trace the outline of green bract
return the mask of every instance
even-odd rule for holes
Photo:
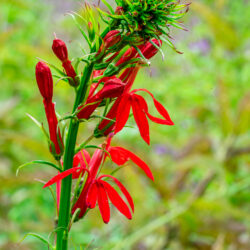
[[[138,36],[144,40],[163,35],[169,37],[169,27],[171,26],[183,29],[178,20],[184,15],[188,8],[188,4],[182,4],[178,1],[166,0],[116,0],[117,8],[115,14],[109,16],[114,19],[115,19],[120,28],[128,32],[133,36]]]

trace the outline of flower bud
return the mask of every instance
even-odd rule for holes
[[[122,94],[125,87],[125,83],[124,83],[118,78],[112,78],[110,79],[109,79],[104,83],[104,87],[96,94],[97,98],[103,99],[106,98],[113,98],[118,97]]]
[[[119,6],[118,5],[115,11],[115,14],[118,15],[122,15],[124,11],[123,7]]]
[[[154,45],[149,42],[148,42],[143,45],[139,46],[139,48],[146,59],[150,59],[151,58],[156,54],[157,54],[158,50]],[[153,39],[152,38],[152,42],[157,45],[155,46],[161,47],[162,43],[162,41],[161,40]]]
[[[67,76],[68,76],[74,79],[76,77],[76,73],[72,65],[70,60],[66,59],[68,60],[64,61],[62,65],[66,72]]]
[[[48,100],[52,100],[53,92],[53,81],[51,71],[49,67],[48,67],[46,63],[39,61],[36,66],[36,72],[35,70],[36,78],[36,79],[40,92],[44,99]]]
[[[50,150],[53,155],[57,158],[59,156],[63,153],[63,143],[59,127],[58,126],[58,122],[55,111],[55,104],[45,99],[43,100],[46,115],[49,129],[50,139],[53,144],[54,145],[50,145]]]
[[[117,61],[116,66],[118,66],[123,63],[127,62],[135,57],[137,53],[136,49],[132,47],[132,48],[127,49],[125,53],[121,56],[119,60]]]
[[[88,27],[87,28],[89,36],[91,42],[93,42],[95,38],[95,33],[93,25],[91,22],[88,22]]]
[[[60,60],[63,62],[68,59],[68,53],[66,45],[63,40],[57,39],[55,39],[53,40],[52,49],[54,53],[59,59]]]
[[[113,46],[121,41],[121,38],[120,31],[116,30],[111,30],[113,31],[109,31],[104,38],[104,45],[105,49],[109,48]]]

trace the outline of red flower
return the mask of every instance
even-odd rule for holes
[[[111,120],[115,120],[116,118],[118,107],[120,102],[123,97],[121,96],[117,98],[112,107],[106,116],[107,119],[103,119],[98,126],[95,132],[97,138],[98,137],[105,135],[106,136],[111,132],[112,132],[115,126],[115,122],[109,121]],[[131,88],[133,84],[139,70],[139,67],[132,67],[130,68],[126,68],[120,76],[119,78],[126,84],[124,92],[128,92]],[[149,59],[155,55],[158,51],[158,49],[149,42],[148,42],[143,45],[140,45],[139,48],[144,56],[145,56],[145,58]],[[141,57],[138,53],[135,48],[129,48],[124,54],[118,61],[115,66],[118,66],[123,63],[125,63],[132,59],[136,57]],[[162,44],[162,42],[156,39],[152,39],[152,42],[156,44],[159,48]],[[126,111],[127,111],[126,108],[130,110],[129,106],[125,106],[125,108],[122,113]],[[146,126],[148,125],[145,122]]]
[[[125,125],[129,117],[130,111],[132,106],[133,114],[137,125],[139,129],[141,136],[146,143],[150,144],[149,130],[149,126],[147,118],[151,120],[156,123],[167,125],[174,125],[167,111],[162,104],[157,101],[154,97],[152,93],[145,89],[136,89],[128,93],[124,93],[124,94],[120,101],[117,111],[115,130],[115,133],[118,133]],[[164,119],[159,118],[152,116],[148,111],[148,107],[145,99],[141,96],[134,93],[139,91],[144,91],[148,93],[153,99],[154,105],[159,113]]]
[[[81,174],[82,176],[86,170],[88,174],[86,182],[82,191],[72,210],[73,214],[79,207],[80,211],[78,217],[80,218],[84,215],[88,208],[94,208],[98,201],[100,211],[104,222],[109,223],[110,215],[108,200],[109,199],[117,209],[129,219],[133,218],[127,205],[114,188],[108,183],[101,178],[110,177],[117,185],[126,198],[133,212],[134,211],[134,207],[132,199],[125,187],[114,177],[109,175],[102,175],[97,177],[100,168],[106,157],[111,157],[111,160],[120,166],[131,160],[146,173],[147,176],[153,180],[153,176],[147,164],[144,162],[137,156],[131,152],[121,147],[110,147],[111,137],[110,135],[105,147],[105,151],[100,149],[96,150],[91,159],[86,151],[79,152],[75,155],[74,160],[73,168],[65,171],[55,176],[44,185],[44,188],[60,181],[67,176],[72,174],[72,178],[78,178]],[[79,156],[81,159],[76,160]]]
[[[112,176],[108,175],[101,175],[100,177],[92,182],[89,188],[88,192],[86,196],[86,204],[88,208],[94,208],[98,202],[100,212],[104,223],[108,223],[110,219],[110,214],[109,199],[111,202],[118,210],[121,213],[129,219],[132,219],[132,215],[130,210],[128,206],[115,189],[107,182],[102,180],[102,178],[106,178],[108,177],[112,179],[117,185],[127,200],[131,208],[132,212],[134,212],[134,204],[131,196],[127,190],[122,184],[119,180]]]
[[[36,80],[41,94],[43,98],[50,101],[52,100],[53,92],[53,81],[51,71],[49,67],[43,62],[39,61],[36,66],[36,73],[35,71],[36,76]]]

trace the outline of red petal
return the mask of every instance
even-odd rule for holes
[[[117,147],[110,147],[108,150],[109,154],[110,152],[111,159],[113,162],[120,166],[125,164],[129,159],[128,155],[122,150],[121,150]]]
[[[174,125],[174,123],[172,121],[159,118],[153,116],[147,112],[146,113],[147,115],[150,120],[156,123],[164,125]]]
[[[107,224],[109,222],[110,218],[110,211],[108,199],[106,192],[102,184],[97,182],[97,189],[98,187],[97,196],[98,200],[99,208],[103,221]]]
[[[78,168],[72,168],[65,171],[55,176],[46,183],[43,187],[44,188],[49,186],[63,179],[73,173],[80,171],[87,170],[81,167],[76,167]]]
[[[131,105],[130,102],[130,95],[128,94],[124,94],[126,95],[123,95],[118,107],[116,119],[115,133],[117,133],[121,130],[122,130],[126,123],[129,117]]]
[[[134,205],[133,200],[131,196],[127,190],[119,180],[114,177],[110,175],[103,175],[101,176],[97,179],[101,179],[107,177],[111,178],[117,185],[120,189],[122,193],[123,193],[127,200],[130,205],[131,208],[134,213]]]
[[[133,96],[132,101],[132,107],[134,118],[136,122],[140,132],[141,136],[146,143],[149,144],[150,144],[149,130],[149,126],[147,118],[143,110],[143,107],[141,107],[140,103],[136,97],[137,96]]]
[[[155,122],[162,124],[170,125],[174,125],[173,121],[171,119],[169,114],[162,104],[156,100],[151,92],[150,92],[146,89],[136,89],[132,91],[133,93],[139,91],[143,91],[148,93],[152,98],[154,102],[154,104],[156,108],[159,113],[160,114],[165,118],[165,122],[162,121],[162,119],[157,118],[153,116],[148,113],[148,109],[146,112],[149,118],[150,119]]]
[[[92,157],[89,164],[89,169],[90,175],[92,179],[96,179],[95,178],[98,172],[100,166],[102,162],[103,158],[104,151],[100,149],[97,149],[92,156]]]
[[[126,155],[127,159],[129,158],[130,159],[139,167],[141,168],[150,179],[154,180],[153,174],[152,173],[148,165],[137,156],[128,150],[121,147],[111,147],[109,150],[116,152],[120,152],[121,155]],[[118,164],[114,161],[118,166],[120,164]],[[113,157],[112,160],[113,162]],[[112,155],[111,156],[112,158]]]
[[[85,150],[82,150],[80,151],[74,156],[73,163],[73,167],[77,167],[79,166],[83,168],[86,168],[86,162],[87,164],[88,165],[90,161],[90,157],[89,153]],[[72,174],[72,178],[75,179],[79,178],[79,177],[81,173],[82,172],[77,172]]]
[[[93,208],[96,206],[98,191],[96,183],[95,183],[91,185],[88,191],[86,199],[87,206],[92,209]]]
[[[104,181],[100,181],[103,185],[107,193],[110,200],[115,207],[125,216],[129,219],[132,219],[132,216],[130,211],[127,205],[123,200],[115,189],[108,183]]]

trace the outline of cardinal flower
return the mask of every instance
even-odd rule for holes
[[[140,134],[144,141],[148,144],[150,144],[149,127],[148,119],[156,123],[166,125],[174,125],[174,124],[169,115],[167,111],[160,102],[155,99],[152,93],[145,89],[136,89],[128,93],[124,93],[121,99],[117,110],[115,130],[115,134],[122,130],[128,120],[131,108],[132,106],[132,109],[135,121],[139,129]],[[135,93],[141,91],[148,93],[152,97],[155,107],[158,112],[164,119],[158,118],[150,114],[148,110],[148,105],[143,97]]]
[[[116,100],[104,119],[102,120],[98,126],[95,131],[95,136],[97,137],[106,136],[114,130],[115,124],[114,120],[116,119],[118,107],[120,102],[123,97],[124,96],[119,96]],[[139,70],[139,69],[138,65],[137,67],[126,68],[119,77],[126,85],[124,89],[124,93],[130,90],[133,84]],[[156,39],[152,39],[152,43],[148,42],[138,47],[141,51],[143,55],[146,59],[149,59],[153,57],[158,51],[157,47],[155,46],[161,47],[162,43],[161,41]],[[127,62],[133,58],[140,57],[138,53],[135,48],[129,48],[124,54],[118,61],[115,66],[119,66],[119,65]],[[156,46],[152,45],[153,42]]]
[[[87,193],[86,198],[86,203],[87,207],[93,209],[96,205],[98,201],[98,203],[100,212],[104,223],[108,223],[110,219],[110,209],[109,200],[117,209],[122,214],[129,219],[132,219],[132,215],[130,210],[131,207],[132,212],[134,212],[134,204],[131,196],[127,190],[118,179],[110,175],[102,175],[92,182]],[[130,209],[125,202],[120,195],[113,186],[111,186],[107,181],[101,180],[104,178],[110,178],[118,187],[125,197],[130,206]]]
[[[55,176],[44,185],[44,188],[59,182],[64,178],[72,174],[72,178],[77,178],[87,172],[87,179],[79,197],[73,207],[72,212],[73,213],[78,209],[80,209],[79,218],[83,217],[88,208],[94,208],[97,202],[104,222],[108,224],[110,217],[110,210],[108,200],[124,215],[130,220],[132,217],[131,212],[128,206],[118,193],[104,178],[109,179],[116,184],[125,197],[133,212],[134,210],[133,201],[129,193],[119,180],[110,175],[102,175],[98,176],[98,173],[103,163],[107,157],[110,157],[113,162],[120,166],[125,164],[127,161],[131,160],[140,168],[144,171],[149,178],[153,180],[153,176],[148,165],[137,156],[128,150],[121,147],[114,147],[110,146],[111,136],[108,139],[107,143],[102,146],[106,150],[97,149],[91,158],[85,149],[77,153],[74,158],[73,166],[74,167]]]

